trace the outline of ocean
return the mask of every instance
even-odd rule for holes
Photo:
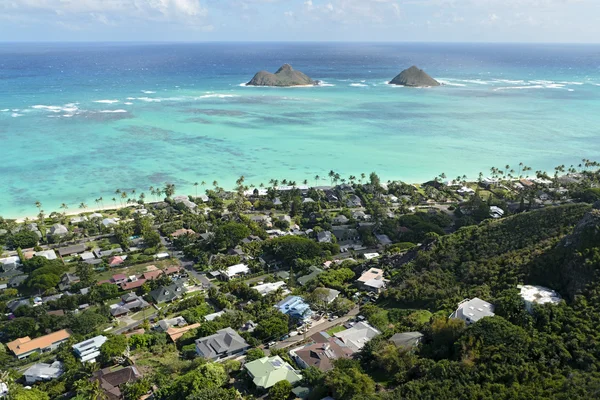
[[[195,194],[194,182],[207,182],[206,189],[216,180],[222,187],[231,188],[241,174],[248,184],[267,184],[271,179],[315,182],[316,175],[326,178],[317,183],[328,184],[327,173],[333,169],[343,177],[376,171],[384,180],[426,181],[444,172],[450,178],[465,174],[474,180],[480,171],[488,176],[490,167],[516,166],[521,162],[537,170],[551,170],[558,164],[579,164],[582,158],[600,159],[600,45],[289,43],[119,44],[0,44],[0,216],[13,217],[38,214],[34,202],[40,201],[45,212],[58,211],[62,202],[74,211],[82,201],[93,207],[100,196],[108,206],[116,189],[150,195],[148,188],[174,182],[178,194]],[[325,85],[307,88],[259,88],[242,86],[259,70],[276,71],[285,62]],[[415,64],[446,85],[423,89],[395,87],[385,84],[402,70]]]

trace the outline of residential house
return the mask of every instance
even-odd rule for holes
[[[26,281],[28,277],[28,275],[22,274],[23,275],[18,275],[14,276],[9,280],[8,285],[11,288],[16,288],[18,287]]]
[[[30,259],[35,256],[42,257],[43,257],[49,260],[56,260],[57,256],[54,250],[48,249],[50,250],[46,250],[37,252],[28,252],[24,253],[24,255],[26,259]]]
[[[392,241],[387,235],[383,234],[376,234],[375,236],[381,245],[389,245],[393,243]]]
[[[333,289],[329,288],[325,288],[328,290],[328,293],[325,299],[326,303],[329,304],[330,304],[339,296],[340,292],[340,291]]]
[[[531,313],[533,312],[533,304],[557,304],[562,301],[561,296],[555,291],[546,287],[529,285],[517,286],[520,290],[520,295],[524,300],[527,311]]]
[[[310,273],[297,278],[297,283],[302,286],[304,286],[310,281],[316,277],[324,272],[325,271],[315,266],[310,266],[309,269]]]
[[[497,219],[502,218],[504,215],[504,211],[502,208],[495,206],[490,206],[489,216],[495,219]]]
[[[187,235],[194,236],[196,235],[196,232],[191,229],[187,229],[183,228],[177,230],[170,235],[173,238],[178,238],[178,237]]]
[[[166,332],[169,328],[174,327],[182,327],[187,325],[187,321],[181,316],[180,316],[168,319],[164,319],[157,322],[156,330],[160,332]]]
[[[16,269],[20,266],[21,262],[19,257],[17,256],[9,256],[11,257],[0,258],[0,268],[3,272],[7,272],[12,271]]]
[[[77,275],[69,273],[65,273],[61,278],[61,280],[58,285],[59,289],[59,290],[63,291],[68,289],[73,285],[80,282],[80,278]]]
[[[382,333],[365,322],[357,322],[355,325],[348,329],[335,333],[335,337],[339,339],[354,353],[359,352],[369,340]]]
[[[113,367],[108,367],[93,373],[92,376],[91,381],[99,381],[106,400],[119,400],[123,398],[123,395],[121,389],[128,383],[132,383],[140,379],[142,376],[135,366],[128,366],[126,367],[117,366]]]
[[[346,206],[350,208],[361,207],[362,205],[361,199],[356,195],[353,194],[347,197],[349,198],[346,201]]]
[[[221,271],[221,276],[224,280],[228,280],[250,273],[250,270],[247,264],[237,264],[227,268],[226,270]]]
[[[305,320],[311,317],[313,313],[309,306],[301,297],[292,295],[286,298],[275,305],[279,310],[281,312],[290,316],[290,317],[302,320]]]
[[[338,214],[332,221],[334,225],[343,225],[348,223],[349,221],[349,220],[346,216],[342,214]]]
[[[356,211],[352,213],[352,218],[356,220],[367,220],[367,214],[363,211]]]
[[[285,286],[285,282],[283,281],[277,281],[279,282],[267,283],[263,284],[252,287],[254,289],[258,291],[262,296],[266,296],[266,295],[279,289]]]
[[[330,243],[333,241],[333,237],[331,232],[329,231],[322,231],[317,234],[317,239],[319,243]]]
[[[208,360],[216,361],[244,354],[251,346],[234,330],[230,327],[218,330],[215,334],[205,337],[196,340],[196,351],[198,355]]]
[[[289,354],[301,368],[315,367],[325,372],[333,369],[333,362],[338,359],[346,358],[350,358],[354,352],[339,339],[331,336],[325,332],[319,332],[311,337],[314,343],[291,350]]]
[[[378,257],[381,255],[378,253],[364,253],[363,255],[366,260],[370,260]]]
[[[194,324],[193,324],[181,327],[172,327],[168,328],[166,332],[167,334],[170,338],[172,342],[175,342],[180,338],[187,332],[189,331],[200,327],[200,323],[196,323]]]
[[[286,362],[278,356],[272,357],[264,357],[245,364],[244,367],[258,389],[268,389],[280,381],[286,380],[292,384],[299,382],[302,378],[302,375]]]
[[[181,204],[190,210],[194,210],[197,208],[197,204],[196,204],[189,200],[188,196],[180,195],[181,196],[177,196],[173,197],[173,201],[177,204]]]
[[[102,220],[102,223],[104,227],[108,227],[107,228],[118,224],[116,220],[112,218],[106,218]]]
[[[181,283],[174,283],[167,286],[163,286],[158,288],[154,290],[149,293],[150,297],[157,303],[171,302],[183,296],[186,290]]]
[[[70,219],[70,223],[73,224],[78,224],[83,222],[88,221],[88,220],[87,216],[75,216]]]
[[[119,285],[123,283],[127,282],[128,278],[126,275],[122,274],[117,274],[112,276],[112,282],[115,284]]]
[[[59,378],[63,373],[63,364],[59,361],[55,361],[51,364],[43,363],[37,363],[28,368],[23,374],[25,378],[25,382],[29,385],[42,381],[48,381]]]
[[[72,346],[74,352],[78,359],[82,362],[95,362],[97,357],[100,355],[100,348],[107,340],[106,336],[100,335],[76,344]]]
[[[462,319],[468,325],[476,322],[485,317],[494,317],[494,306],[487,302],[476,297],[477,298],[463,300],[458,306],[457,310],[450,315],[450,318]]]
[[[49,230],[49,235],[51,236],[55,235],[60,236],[64,236],[68,234],[69,233],[68,228],[61,224],[56,223],[58,224],[53,224]]]
[[[111,267],[116,267],[124,263],[126,256],[114,256],[110,258],[109,258],[108,262]]]
[[[422,339],[424,335],[420,332],[405,332],[401,333],[397,333],[392,336],[389,340],[390,342],[394,343],[396,347],[400,347],[410,349],[415,347],[419,344]]]
[[[221,316],[225,314],[225,311],[223,310],[221,311],[209,314],[205,316],[204,315],[204,320],[207,321],[212,321]]]
[[[383,270],[376,268],[371,268],[365,272],[356,280],[357,284],[361,289],[365,290],[380,293],[385,287],[387,281],[383,278],[384,274]]]
[[[114,304],[110,306],[110,312],[113,317],[119,317],[127,314],[134,311],[139,311],[149,307],[150,306],[143,298],[138,296],[133,293],[128,293],[121,297],[121,302]]]
[[[82,253],[86,251],[86,247],[85,244],[77,244],[72,246],[64,247],[60,248],[57,250],[60,257],[63,257],[71,255],[76,254]]]
[[[135,290],[139,288],[144,285],[147,281],[146,279],[133,276],[132,278],[131,276],[128,282],[124,282],[120,284],[121,289],[125,291]]]
[[[29,299],[18,299],[20,300],[15,300],[7,302],[7,306],[10,311],[14,313],[19,307],[31,307],[31,304]]]
[[[114,254],[123,253],[123,249],[119,247],[119,248],[110,249],[106,250],[102,250],[98,248],[93,250],[93,252],[97,258],[108,257]]]
[[[22,338],[19,338],[6,344],[6,347],[19,359],[23,359],[34,353],[43,353],[53,351],[62,343],[68,340],[71,336],[69,332],[65,329],[33,339],[27,336]]]

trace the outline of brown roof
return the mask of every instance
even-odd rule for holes
[[[124,290],[129,290],[138,288],[142,286],[146,281],[146,279],[138,279],[137,281],[131,282],[122,283],[121,285],[121,289]]]
[[[185,326],[185,327],[178,328],[170,327],[166,332],[174,343],[176,341],[187,332],[193,329],[200,327],[200,323],[196,323],[194,324]]]
[[[153,280],[157,278],[163,274],[163,271],[161,270],[152,270],[154,271],[146,272],[142,275],[143,280],[144,279],[149,280]]]
[[[169,275],[176,273],[178,273],[181,269],[181,267],[177,266],[172,266],[167,268],[166,267],[165,272],[168,276]]]
[[[177,237],[188,234],[190,235],[194,235],[196,234],[193,230],[189,229],[186,229],[182,228],[177,230],[170,235],[173,237]]]
[[[66,330],[61,330],[56,332],[33,339],[26,337],[20,338],[6,344],[7,348],[13,352],[17,356],[40,349],[44,349],[58,342],[66,340],[70,337],[70,333]]]
[[[297,356],[305,362],[309,366],[314,366],[323,371],[327,371],[333,368],[333,361],[342,358],[349,358],[353,353],[351,349],[343,344],[340,340],[334,337],[325,337],[321,332],[312,337],[316,343],[305,347],[295,352]]]
[[[138,380],[141,376],[135,367],[136,366],[129,366],[124,368],[116,369],[112,367],[105,368],[94,373],[91,379],[92,381],[99,380],[102,388],[109,400],[121,398],[121,392],[119,388],[121,385]]]

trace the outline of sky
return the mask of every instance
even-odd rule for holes
[[[563,42],[600,43],[600,0],[0,0],[0,41],[291,41],[320,41],[515,42]]]

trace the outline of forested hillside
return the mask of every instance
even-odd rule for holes
[[[356,390],[355,399],[588,399],[600,397],[600,212],[582,204],[545,209],[462,229],[425,246],[412,261],[396,267],[391,289],[384,294],[385,299],[376,306],[365,307],[370,320],[382,327],[384,334],[368,343],[363,350],[360,358],[362,371],[382,385],[380,392]],[[447,318],[460,300],[475,296],[494,304],[496,316],[484,318],[468,327],[460,320]],[[535,305],[529,314],[517,288],[517,284],[534,284],[545,285],[559,291],[566,300],[554,305]],[[417,329],[425,334],[422,343],[413,351],[396,347],[386,340],[394,333]],[[417,321],[412,314],[402,311],[408,308],[426,308],[435,314],[427,321]]]

